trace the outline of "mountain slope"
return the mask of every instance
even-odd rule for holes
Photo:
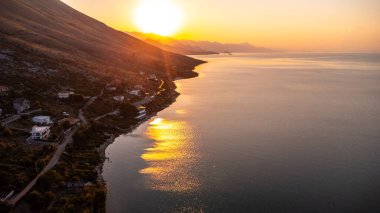
[[[147,34],[136,32],[132,32],[127,34],[129,34],[146,42],[168,51],[186,55],[209,54],[215,54],[229,52],[249,53],[266,52],[273,52],[273,50],[261,47],[257,47],[252,45],[248,43],[224,43],[205,41],[179,40],[168,37],[161,36],[149,33]]]
[[[51,68],[55,69],[54,62],[58,65],[66,64],[74,69],[79,67],[83,70],[91,74],[103,76],[112,76],[123,78],[133,77],[139,71],[153,72],[172,77],[178,75],[179,72],[192,70],[194,66],[198,65],[201,61],[184,56],[164,51],[158,48],[143,42],[131,36],[113,29],[100,22],[85,15],[75,10],[58,0],[7,0],[0,2],[0,48],[12,51],[19,55],[25,54],[26,56],[31,57],[32,62],[49,63]]]

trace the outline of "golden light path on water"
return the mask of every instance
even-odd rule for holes
[[[168,120],[157,118],[151,122],[146,132],[147,136],[155,142],[152,147],[145,150],[141,157],[147,162],[148,166],[140,171],[141,174],[147,175],[147,186],[154,190],[174,192],[190,192],[198,189],[200,184],[198,179],[193,170],[195,170],[195,166],[199,158],[196,151],[195,141],[195,135],[191,126],[184,121]]]

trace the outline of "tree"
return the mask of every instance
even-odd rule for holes
[[[31,209],[34,211],[38,212],[42,209],[44,205],[42,201],[43,197],[41,193],[39,191],[33,190],[35,191],[30,192],[28,196],[26,198],[31,204]]]
[[[35,108],[41,108],[42,106],[40,102],[41,101],[35,101],[34,104],[33,104]]]
[[[42,196],[40,192],[35,190],[32,191],[32,193],[31,191],[27,197],[27,200],[30,201],[41,200],[42,198]]]
[[[73,138],[74,146],[78,148],[84,148],[86,145],[88,141],[88,134],[91,134],[86,127],[82,126],[74,133]]]
[[[71,95],[70,96],[70,100],[74,102],[83,102],[84,100],[84,99],[83,95],[79,94],[73,94]]]
[[[11,137],[13,134],[12,130],[6,127],[6,128],[3,129],[3,133],[5,137]]]
[[[55,198],[55,194],[51,191],[48,191],[43,194],[44,199],[43,197],[45,205],[49,205]]]
[[[38,184],[42,189],[47,190],[58,187],[60,182],[64,180],[63,176],[58,173],[58,172],[54,170],[50,170],[47,172],[42,176],[40,178],[38,181]]]
[[[11,212],[12,208],[11,204],[4,202],[0,202],[0,212],[2,212],[6,213]]]
[[[138,114],[138,109],[133,105],[129,103],[123,103],[120,107],[120,114],[125,117],[128,118],[135,118]]]
[[[61,123],[62,128],[65,130],[69,129],[71,125],[70,121],[66,119],[66,120]]]

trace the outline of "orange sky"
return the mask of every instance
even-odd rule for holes
[[[172,0],[182,11],[184,18],[184,22],[181,28],[173,37],[197,40],[206,40],[224,42],[249,42],[258,46],[295,51],[325,51],[380,52],[380,0],[374,0],[264,0],[260,1],[255,0]],[[124,31],[137,31],[140,29],[134,24],[133,15],[136,7],[143,0],[61,0],[74,8],[115,28]]]

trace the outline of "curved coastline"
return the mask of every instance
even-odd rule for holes
[[[97,151],[101,158],[102,163],[99,164],[95,169],[97,173],[98,177],[98,182],[105,186],[106,191],[108,190],[106,181],[103,176],[103,169],[105,162],[108,158],[106,155],[106,150],[109,146],[113,144],[116,138],[120,137],[122,135],[128,134],[135,130],[141,125],[149,120],[156,115],[161,111],[167,108],[177,101],[177,99],[181,94],[175,90],[178,88],[176,87],[169,92],[167,96],[160,98],[161,102],[163,100],[165,104],[159,104],[156,106],[157,108],[153,113],[147,114],[145,118],[142,120],[126,129],[123,129],[116,126],[116,129],[121,132],[109,134],[109,138],[99,147],[98,146]],[[179,77],[177,77],[172,81],[174,82],[178,80],[194,78],[199,76],[199,74],[193,70],[185,72],[182,72]],[[203,64],[208,62],[204,61],[198,65],[193,69]],[[104,205],[105,207],[107,196],[105,196]]]

